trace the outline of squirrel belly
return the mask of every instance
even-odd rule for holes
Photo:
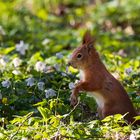
[[[87,92],[88,94],[89,95],[94,98],[98,106],[101,110],[103,109],[105,104],[105,100],[101,94],[97,91],[93,91],[95,92]]]

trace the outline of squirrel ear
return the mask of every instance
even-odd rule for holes
[[[83,42],[81,43],[86,44],[94,43],[92,42],[94,41],[91,35],[89,30],[87,30],[84,35],[83,38]]]

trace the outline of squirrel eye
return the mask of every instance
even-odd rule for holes
[[[79,53],[78,55],[77,55],[78,60],[79,59],[83,56]]]

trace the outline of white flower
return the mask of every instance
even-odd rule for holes
[[[65,77],[67,76],[67,74],[63,72],[60,74]]]
[[[36,71],[41,72],[46,72],[47,68],[46,69],[46,64],[40,61],[38,61],[35,65],[35,67]]]
[[[16,44],[16,51],[18,51],[21,55],[25,55],[26,50],[28,50],[29,45],[24,43],[24,41],[20,41],[20,43],[18,44]]]
[[[75,88],[75,84],[72,82],[70,82],[69,85],[69,89],[74,89]]]
[[[125,69],[125,73],[129,75],[131,72],[132,74],[133,69],[132,71],[132,67]]]
[[[2,81],[2,86],[8,88],[10,87],[11,83],[9,80],[4,80],[6,81]]]
[[[39,90],[44,90],[44,87],[45,83],[43,82],[38,82],[38,84],[37,85]]]
[[[66,73],[68,73],[69,69],[68,65],[67,67],[66,65]]]
[[[18,70],[14,70],[11,72],[15,75],[20,75],[22,73]]]
[[[140,100],[140,96],[137,96],[136,99]]]
[[[33,78],[28,78],[27,80],[26,78],[27,86],[33,87],[31,86],[35,85],[34,81],[35,83],[35,79]]]
[[[2,56],[0,59],[0,65],[5,67],[8,61],[9,61],[7,56]]]
[[[57,64],[55,64],[54,67],[56,70],[56,71],[60,71],[60,66]]]
[[[136,140],[136,138],[134,134],[132,132],[129,139],[130,140]]]
[[[46,98],[50,98],[51,97],[56,96],[56,91],[52,89],[47,89],[49,90],[45,90],[45,94]]]
[[[51,41],[47,38],[42,41],[42,45],[45,45],[49,43]]]
[[[21,60],[21,59],[18,58],[14,58],[12,62],[14,66],[15,67],[21,66],[20,65],[22,61]]]
[[[1,58],[6,62],[10,61],[9,60],[8,56],[5,55]]]
[[[45,71],[51,71],[52,70],[52,66],[47,66]]]
[[[0,65],[5,66],[6,66],[6,63],[2,57],[0,60]]]
[[[26,137],[22,137],[22,139],[20,140],[28,140],[28,138]]]
[[[121,49],[118,51],[118,55],[123,56],[121,57],[126,57],[127,55],[123,49]]]
[[[56,53],[56,57],[59,59],[62,59],[63,58],[63,54],[60,52],[58,53]]]

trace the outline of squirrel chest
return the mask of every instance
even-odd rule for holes
[[[89,94],[88,95],[94,98],[99,108],[102,109],[103,108],[105,103],[105,99],[103,97],[99,92],[100,91],[95,91],[91,92],[85,91]],[[80,79],[81,81],[85,81],[85,74],[81,69],[80,71]]]

